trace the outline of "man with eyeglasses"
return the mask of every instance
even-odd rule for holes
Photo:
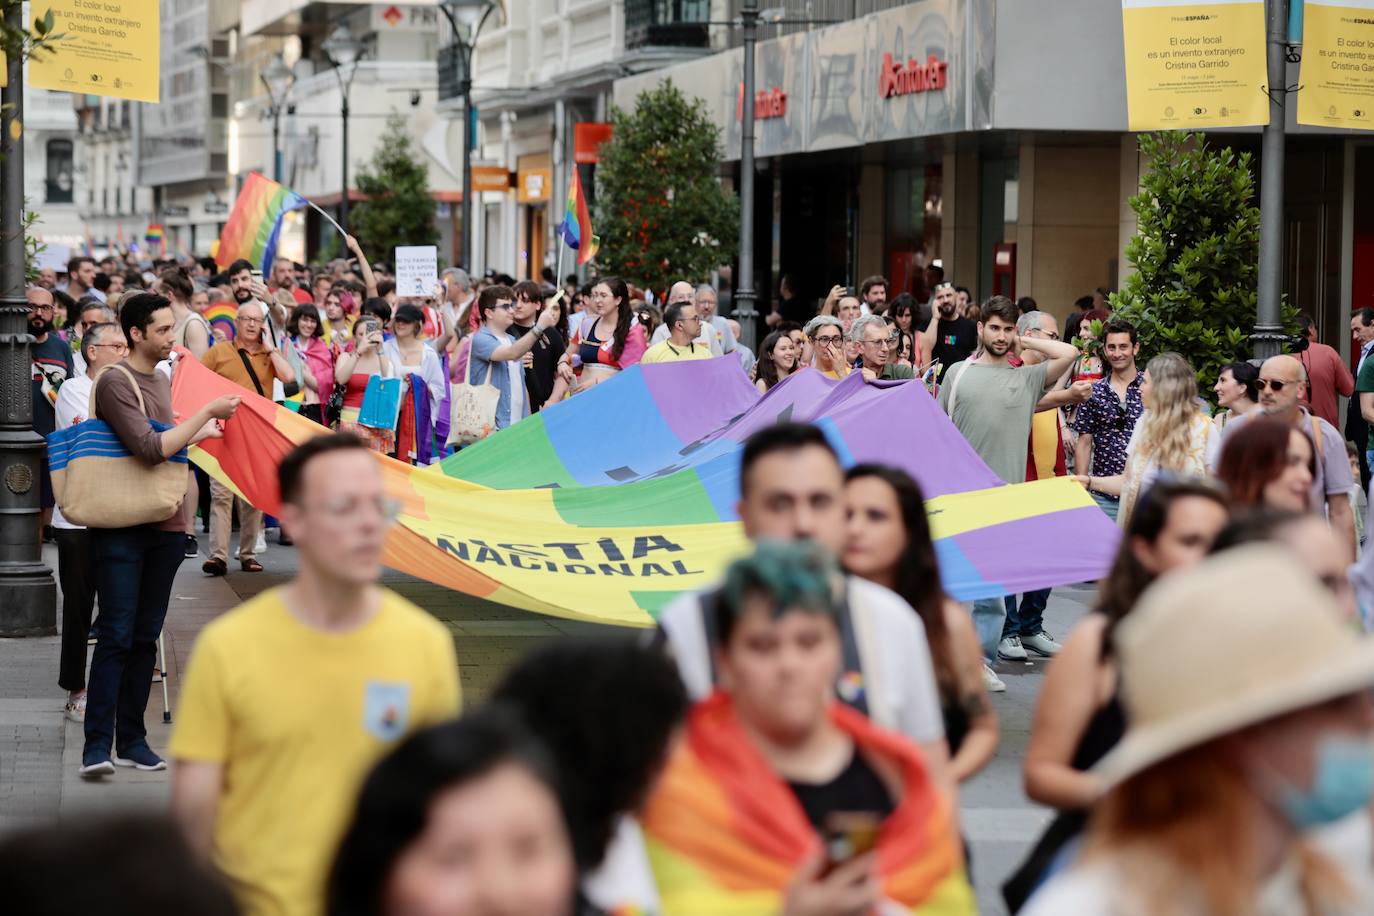
[[[697,341],[702,325],[693,300],[671,302],[665,311],[663,327],[669,329],[669,337],[647,349],[640,362],[648,364],[709,359],[712,355],[707,347]]]
[[[1139,350],[1138,332],[1131,323],[1115,318],[1104,326],[1102,352],[1103,358],[1110,368],[1110,373],[1093,384],[1091,396],[1078,408],[1072,427],[1077,436],[1074,446],[1075,472],[1096,477],[1112,477],[1125,473],[1126,449],[1136,424],[1144,410],[1140,392],[1143,376],[1137,369],[1136,360]],[[1119,507],[1119,497],[1092,491],[1091,495],[1107,515],[1115,521]]]
[[[58,576],[62,594],[62,623],[59,685],[69,693],[64,712],[69,720],[80,723],[84,721],[86,705],[86,663],[88,639],[96,595],[96,577],[89,530],[66,519],[55,506],[52,519],[58,551]],[[123,360],[128,354],[127,344],[119,324],[95,322],[86,326],[79,346],[86,370],[68,379],[60,389],[55,407],[56,429],[62,430],[89,419],[89,402],[94,380],[100,370]]]
[[[64,382],[75,374],[71,346],[54,332],[54,299],[52,291],[33,285],[25,290],[28,307],[28,328],[33,340],[30,346],[32,389],[32,427],[39,435],[46,436],[56,429],[55,406],[59,391]],[[47,462],[42,462],[40,478],[40,517],[38,537],[50,541],[49,527],[55,502]]]
[[[889,352],[899,344],[899,333],[889,326],[884,319],[873,314],[856,319],[851,329],[851,338],[859,348],[860,367],[866,381],[885,380],[909,380],[914,378],[913,367],[889,361]]]
[[[265,307],[251,297],[238,306],[234,340],[221,342],[207,350],[201,360],[206,367],[244,388],[270,400],[274,381],[280,380],[284,385],[296,380],[295,371],[288,361],[274,345],[272,334],[264,329]],[[263,521],[263,513],[235,494],[227,486],[212,478],[210,482],[212,519],[209,556],[202,567],[203,572],[212,576],[226,576],[228,549],[233,511],[237,505],[240,527],[237,557],[244,572],[261,572],[264,568],[254,555]]]
[[[209,624],[199,635],[188,665],[169,753],[175,759],[170,808],[194,848],[230,878],[244,913],[318,913],[328,867],[349,819],[358,787],[372,765],[413,731],[457,716],[460,703],[459,671],[451,635],[440,621],[379,585],[384,539],[399,509],[386,495],[378,460],[356,435],[336,434],[312,438],[285,457],[278,468],[282,519],[296,540],[300,570],[290,582],[264,592]]]
[[[817,315],[806,324],[804,332],[811,344],[812,354],[811,367],[833,379],[840,380],[847,376],[852,369],[845,357],[843,328],[839,319],[826,315]]]
[[[1257,387],[1259,391],[1260,410],[1234,419],[1226,425],[1225,434],[1229,437],[1233,431],[1258,414],[1279,420],[1306,434],[1313,444],[1316,459],[1311,492],[1311,510],[1325,517],[1346,551],[1345,561],[1352,562],[1357,558],[1354,516],[1349,497],[1353,479],[1345,441],[1334,426],[1311,412],[1301,401],[1308,380],[1302,363],[1294,356],[1282,355],[1267,359],[1261,367]]]

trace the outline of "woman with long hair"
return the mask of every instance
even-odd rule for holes
[[[1374,648],[1345,625],[1330,594],[1284,551],[1271,545],[1251,545],[1233,549],[1152,588],[1114,636],[1128,726],[1119,744],[1093,770],[1106,793],[1097,801],[1076,861],[1039,891],[1024,912],[1029,916],[1132,913],[1197,916],[1325,916],[1371,912],[1371,901],[1358,899],[1355,883],[1314,844],[1313,832],[1366,811],[1374,784]],[[1282,647],[1284,663],[1272,664],[1274,646]]]
[[[982,651],[968,611],[945,595],[922,492],[916,482],[903,470],[876,464],[859,464],[846,473],[847,539],[842,561],[848,572],[889,588],[906,601],[921,618],[929,644],[942,708],[952,776],[961,783],[979,772],[994,756],[998,742],[998,719],[988,699],[984,681]]]
[[[1202,562],[1228,518],[1223,494],[1215,487],[1200,480],[1160,480],[1144,496],[1126,528],[1110,572],[1100,585],[1096,608],[1076,625],[1049,666],[1037,702],[1023,769],[1026,796],[1060,812],[1020,867],[1005,884],[1002,893],[1014,914],[1053,865],[1061,850],[1082,831],[1089,809],[1102,789],[1101,780],[1089,769],[1118,742],[1125,725],[1119,697],[1119,672],[1113,646],[1113,632],[1133,611],[1141,595],[1155,580]]]
[[[1237,361],[1226,365],[1221,369],[1214,389],[1220,410],[1213,416],[1213,421],[1220,432],[1230,421],[1253,412],[1259,407],[1258,383],[1259,369],[1249,362]]]
[[[312,304],[307,303],[298,306],[293,310],[286,327],[289,340],[301,356],[307,370],[301,389],[301,414],[324,426],[323,405],[327,404],[334,387],[335,352],[324,340],[324,328],[318,309]]]
[[[624,280],[614,277],[606,277],[597,281],[593,287],[588,312],[573,330],[567,353],[562,360],[579,373],[577,390],[582,390],[595,385],[638,363],[647,347],[647,333],[635,314],[629,289]]]
[[[765,393],[780,382],[797,371],[798,355],[791,336],[780,331],[773,331],[764,340],[760,349],[760,356],[755,371],[755,385],[761,393]]]
[[[923,754],[905,738],[872,725],[867,717],[836,699],[835,686],[844,658],[839,620],[842,576],[825,549],[810,542],[760,541],[753,554],[730,565],[715,607],[718,689],[691,709],[685,731],[641,819],[664,916],[724,913],[807,913],[852,914],[894,910],[971,915],[975,909],[960,847],[954,802],[948,789],[931,775]]]
[[[454,722],[423,730],[405,740],[377,764],[361,788],[355,812],[335,858],[326,888],[326,916],[413,916],[417,914],[521,913],[530,916],[572,916],[575,887],[575,861],[557,797],[557,772],[547,753],[510,710],[488,706]]]
[[[360,317],[352,329],[353,349],[343,353],[335,360],[334,381],[345,389],[341,413],[336,429],[341,432],[352,432],[364,440],[372,450],[387,454],[395,452],[395,430],[370,427],[358,423],[370,377],[395,378],[395,367],[383,351],[383,323],[376,315],[367,314]]]
[[[1118,522],[1124,527],[1138,497],[1162,471],[1187,476],[1207,476],[1215,468],[1221,440],[1214,426],[1202,412],[1198,403],[1196,377],[1192,368],[1181,355],[1170,352],[1155,357],[1147,364],[1141,387],[1141,396],[1145,410],[1137,422],[1127,447],[1127,459],[1124,474],[1108,477],[1079,475],[1077,479],[1090,491],[1120,496]]]
[[[1312,441],[1305,432],[1275,419],[1259,415],[1238,426],[1226,436],[1216,475],[1226,486],[1233,506],[1237,508],[1254,508],[1263,507],[1298,512],[1311,512],[1311,488],[1316,472],[1316,456]]]
[[[894,299],[888,313],[888,317],[893,325],[900,331],[909,335],[915,335],[920,329],[914,330],[916,319],[916,304],[914,299],[909,293],[901,293]]]
[[[384,342],[383,351],[404,382],[402,405],[397,424],[397,458],[412,464],[428,464],[434,457],[434,426],[445,391],[445,378],[440,356],[424,339],[425,313],[418,307],[407,302],[397,308],[393,322],[393,338]]]

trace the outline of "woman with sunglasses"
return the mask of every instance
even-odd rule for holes
[[[1011,912],[1016,913],[1034,889],[1055,866],[1062,850],[1082,832],[1089,810],[1101,789],[1101,780],[1089,770],[1119,741],[1125,725],[1119,694],[1119,671],[1113,645],[1114,630],[1132,613],[1142,594],[1158,579],[1202,562],[1229,517],[1221,491],[1201,481],[1171,480],[1157,482],[1145,496],[1127,526],[1111,570],[1100,585],[1096,609],[1077,624],[1048,668],[1037,703],[1023,767],[1024,788],[1028,798],[1060,811],[1021,866],[1004,885],[1003,894]]]
[[[1109,477],[1078,475],[1077,479],[1091,492],[1120,496],[1118,522],[1124,526],[1138,497],[1161,472],[1190,476],[1207,476],[1216,465],[1221,439],[1209,418],[1203,414],[1198,403],[1195,373],[1186,360],[1176,353],[1164,353],[1151,360],[1144,371],[1141,395],[1145,411],[1136,424],[1126,450],[1126,465],[1123,474]]]
[[[1227,424],[1233,420],[1251,413],[1259,407],[1257,382],[1259,375],[1259,369],[1249,362],[1239,361],[1228,364],[1221,369],[1214,389],[1220,409],[1214,416],[1213,421],[1219,431],[1224,431]]]
[[[625,281],[615,277],[601,278],[593,287],[589,310],[572,333],[568,350],[561,362],[578,373],[577,390],[583,390],[607,380],[625,369],[638,364],[647,348],[648,335],[634,311],[630,291]]]

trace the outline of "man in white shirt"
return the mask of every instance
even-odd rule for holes
[[[86,667],[87,645],[96,596],[96,581],[94,559],[87,529],[71,522],[62,515],[60,507],[53,508],[53,526],[58,549],[58,572],[63,597],[59,685],[69,693],[64,715],[77,723],[84,722],[86,699]],[[94,378],[102,368],[120,362],[128,353],[127,342],[119,325],[112,322],[87,324],[80,345],[80,352],[86,367],[83,373],[74,375],[62,384],[54,407],[57,431],[66,429],[88,419]]]
[[[842,618],[846,668],[837,685],[838,698],[864,712],[880,726],[903,733],[922,747],[933,776],[946,781],[948,752],[929,647],[919,616],[906,602],[886,588],[848,575]],[[835,453],[817,426],[783,422],[758,431],[745,444],[741,458],[739,516],[748,538],[813,539],[839,556],[845,539],[844,474]],[[690,694],[697,700],[711,691],[714,682],[713,645],[715,591],[679,596],[659,616],[660,634],[666,639]]]

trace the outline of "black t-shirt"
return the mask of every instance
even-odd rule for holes
[[[537,341],[532,349],[534,367],[526,369],[526,384],[530,397],[531,412],[537,412],[552,392],[557,372],[557,363],[568,347],[556,328],[551,328],[546,331],[542,340]],[[506,331],[517,341],[532,328],[513,325]]]
[[[49,399],[43,391],[45,378],[54,398],[62,383],[74,374],[74,362],[70,344],[53,331],[48,333],[44,342],[32,344],[30,352],[33,365],[32,378],[32,402],[33,428],[38,434],[46,436],[54,431],[56,422],[54,401]]]
[[[848,765],[832,780],[824,784],[788,783],[813,826],[820,832],[824,832],[829,814],[840,812],[848,813],[855,812],[873,813],[880,821],[886,819],[894,809],[893,801],[885,785],[859,752],[855,750]]]
[[[977,347],[977,327],[975,322],[965,318],[959,318],[948,320],[941,318],[938,323],[936,339],[933,349],[933,357],[943,364],[941,376],[953,365],[968,358]]]

